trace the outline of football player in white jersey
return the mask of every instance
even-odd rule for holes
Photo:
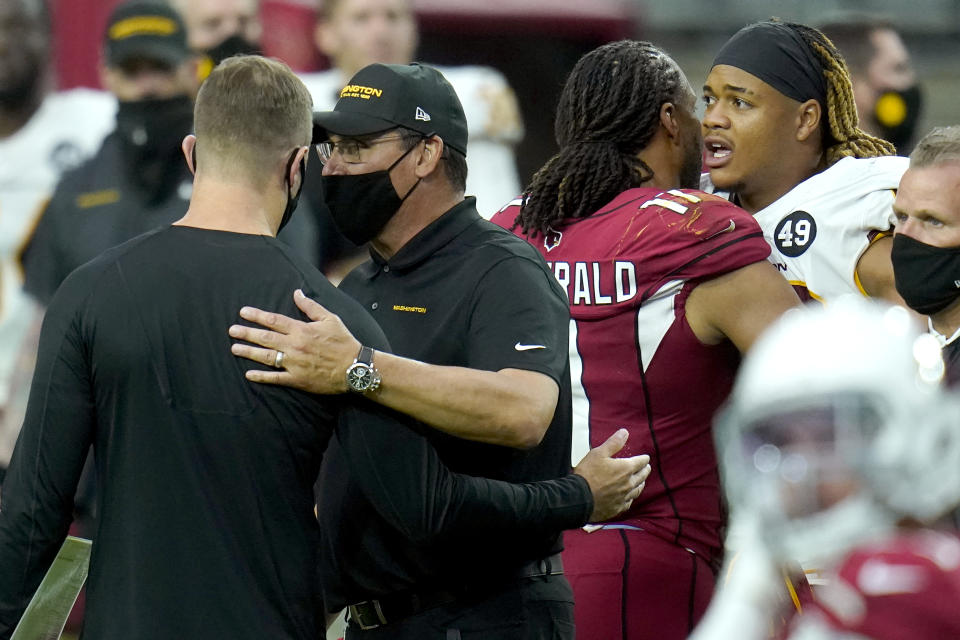
[[[113,125],[116,101],[107,93],[85,89],[54,92],[50,68],[51,31],[49,15],[43,0],[6,0],[0,4],[0,483],[22,421],[35,353],[39,324],[39,311],[22,290],[22,273],[17,263],[17,256],[62,172],[75,166],[92,154]]]
[[[860,130],[849,76],[844,61],[831,42],[815,29],[799,24],[768,21],[747,26],[732,37],[718,53],[703,89],[705,112],[703,121],[706,173],[702,185],[708,191],[726,191],[731,199],[756,217],[772,250],[770,259],[804,298],[823,301],[851,291],[902,303],[896,291],[890,259],[893,197],[908,160],[894,156],[894,146]]]
[[[743,539],[726,584],[719,590],[692,640],[731,638],[758,640],[770,637],[770,624],[783,616],[782,603],[775,598],[784,581],[777,567],[792,558],[819,556],[830,580],[793,622],[790,638],[869,638],[878,640],[958,637],[960,620],[956,599],[960,593],[960,543],[955,532],[934,530],[929,524],[960,501],[960,432],[955,428],[960,402],[941,385],[944,367],[935,338],[920,332],[907,310],[847,295],[825,307],[817,305],[788,312],[762,337],[746,357],[725,410],[717,420],[716,434],[726,492]]]

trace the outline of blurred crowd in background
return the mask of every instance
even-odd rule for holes
[[[420,35],[415,59],[442,65],[478,64],[491,66],[504,74],[517,96],[526,134],[516,147],[519,178],[525,183],[555,150],[553,138],[553,109],[567,73],[582,54],[605,42],[627,37],[649,40],[668,51],[684,69],[696,89],[702,84],[713,56],[723,42],[744,24],[774,16],[817,26],[860,16],[888,19],[895,26],[910,54],[922,91],[922,110],[918,115],[917,132],[953,123],[953,98],[960,89],[960,72],[949,52],[960,52],[960,5],[950,0],[923,0],[915,4],[891,0],[820,0],[800,3],[787,0],[751,2],[688,0],[657,2],[638,0],[596,0],[590,3],[573,0],[502,0],[479,3],[462,0],[413,0]],[[61,88],[98,86],[96,70],[104,24],[117,0],[53,0],[56,77]],[[264,53],[281,58],[297,72],[329,69],[331,60],[316,47],[314,36],[317,11],[323,0],[264,0],[260,3],[261,43]],[[882,76],[873,81],[888,81]]]

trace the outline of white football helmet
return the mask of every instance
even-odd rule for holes
[[[941,387],[944,367],[936,339],[920,332],[906,310],[852,297],[835,301],[826,307],[811,306],[790,311],[760,338],[745,358],[727,406],[717,419],[717,439],[725,485],[734,515],[739,509],[754,511],[762,522],[763,538],[773,554],[785,558],[829,561],[867,536],[883,534],[904,516],[928,523],[960,502],[960,404]]]

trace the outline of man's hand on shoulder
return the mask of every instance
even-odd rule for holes
[[[640,496],[651,470],[649,455],[640,455],[627,458],[613,458],[627,442],[628,433],[626,429],[620,429],[601,445],[589,451],[573,471],[586,479],[594,497],[594,509],[590,518],[590,522],[600,522],[611,518],[628,509],[636,498]]]
[[[338,317],[297,290],[294,294],[295,303],[313,322],[306,322],[251,307],[245,307],[240,310],[240,317],[267,328],[259,329],[242,325],[232,325],[229,330],[229,336],[258,346],[236,342],[231,347],[232,354],[272,367],[279,365],[278,370],[251,370],[246,373],[247,379],[256,382],[288,386],[319,394],[347,393],[346,370],[351,365],[361,346]]]

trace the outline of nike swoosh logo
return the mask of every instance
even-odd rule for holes
[[[722,230],[713,234],[706,239],[709,240],[715,237],[725,233],[733,232],[736,228],[735,222],[731,218],[728,226]]]
[[[537,349],[546,349],[545,345],[532,344],[530,345],[525,345],[518,342],[514,345],[515,350],[520,351],[525,351]]]

